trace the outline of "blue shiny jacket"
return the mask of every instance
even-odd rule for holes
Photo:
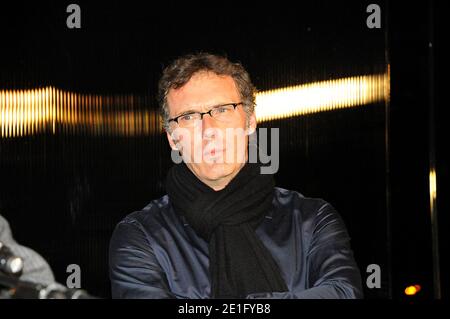
[[[350,240],[341,217],[331,205],[320,199],[307,198],[294,191],[276,188],[273,203],[273,208],[256,230],[257,235],[271,253],[278,265],[288,288],[286,292],[250,294],[247,298],[362,298],[361,277],[350,247]],[[208,244],[196,234],[183,217],[176,215],[167,195],[157,200],[153,201],[142,210],[129,215],[117,225],[110,243],[110,275],[113,298],[211,298],[211,288],[208,267],[209,263]]]

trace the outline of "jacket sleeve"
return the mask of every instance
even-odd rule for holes
[[[112,294],[112,298],[157,299],[176,298],[171,292],[164,272],[160,267],[148,238],[137,221],[123,221],[117,225],[110,242],[109,261],[110,275]]]
[[[326,299],[361,298],[363,297],[360,272],[354,259],[350,244],[350,239],[343,221],[339,215],[330,204],[326,203],[318,209],[314,219],[311,240],[307,250],[306,265],[308,273],[307,283],[310,288],[300,291],[287,292],[259,293],[251,294],[246,298],[253,299],[262,299],[266,298],[281,299]]]

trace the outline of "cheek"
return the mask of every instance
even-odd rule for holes
[[[245,111],[241,110],[239,114],[240,114],[240,119],[241,127],[242,127],[246,126],[247,118],[247,113],[246,115]]]
[[[179,137],[178,142],[181,147],[183,154],[187,158],[191,159],[191,157],[195,156],[199,157],[202,152],[202,143],[201,134],[194,135],[197,133],[193,132],[183,132],[183,133],[179,135]]]
[[[185,152],[183,153],[189,152],[190,146],[191,148],[190,142],[189,133],[180,131],[177,131],[173,133],[172,139],[176,146],[179,150]]]
[[[177,132],[172,135],[172,139],[175,144],[178,148],[182,148],[184,147],[185,139],[185,135],[181,133],[177,133]]]

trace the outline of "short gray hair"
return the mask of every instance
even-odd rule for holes
[[[212,72],[218,75],[226,75],[232,77],[237,87],[242,100],[244,110],[247,115],[247,122],[253,111],[254,113],[256,89],[252,83],[249,74],[240,63],[234,63],[223,56],[207,53],[197,53],[179,57],[164,69],[158,84],[158,101],[164,129],[169,130],[169,125],[168,121],[170,117],[167,100],[167,95],[171,89],[178,89],[185,85],[196,73],[207,71]]]

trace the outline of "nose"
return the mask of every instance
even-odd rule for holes
[[[203,117],[202,122],[202,132],[203,138],[208,139],[214,138],[215,136],[215,124],[214,120],[209,114],[205,114]]]

